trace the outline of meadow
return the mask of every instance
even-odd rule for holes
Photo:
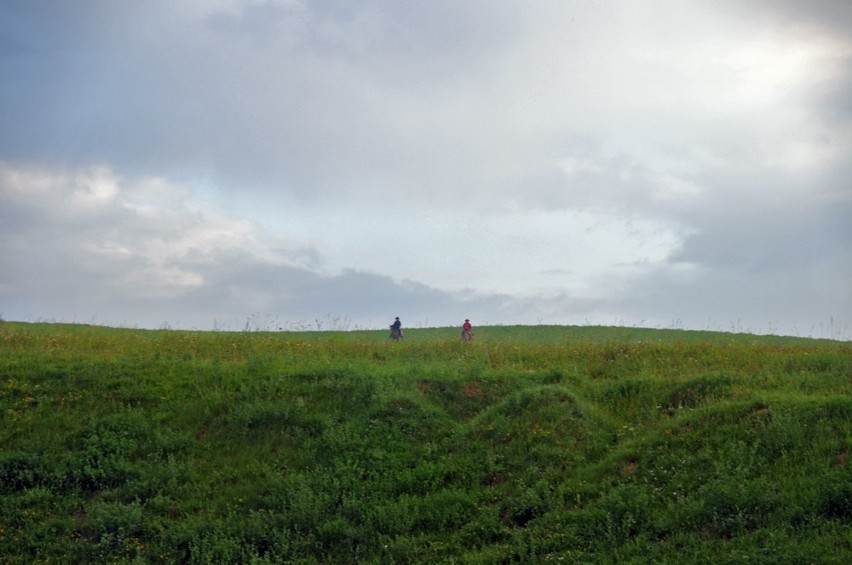
[[[408,329],[402,342],[389,342],[386,331],[198,332],[5,322],[0,324],[0,563],[662,563],[851,563],[852,554],[852,346],[851,342],[709,332],[590,327],[477,327],[474,343],[461,343],[456,328]]]

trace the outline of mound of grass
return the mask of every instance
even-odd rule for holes
[[[740,335],[613,328],[509,327],[478,328],[476,343],[460,343],[453,328],[411,329],[402,343],[389,342],[384,332],[237,333],[121,330],[87,326],[4,323],[0,330],[0,562],[366,563],[621,562],[679,562],[844,563],[852,560],[852,470],[848,461],[852,435],[852,348],[849,343]]]

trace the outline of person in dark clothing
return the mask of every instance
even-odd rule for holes
[[[394,323],[390,327],[390,339],[399,340],[403,338],[403,332],[401,326],[401,322],[399,317],[396,317]]]

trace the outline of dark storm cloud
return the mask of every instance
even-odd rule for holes
[[[106,2],[89,2],[59,5],[38,2],[6,5],[5,18],[27,31],[16,34],[19,48],[2,54],[7,81],[1,98],[8,118],[0,138],[0,150],[5,156],[24,157],[36,153],[57,163],[106,162],[140,175],[152,169],[173,175],[202,170],[223,182],[236,184],[245,189],[267,187],[309,194],[337,188],[338,184],[365,175],[382,180],[377,170],[424,150],[385,112],[395,90],[402,99],[435,89],[442,98],[483,64],[490,51],[507,39],[510,28],[500,10],[476,2],[457,6],[435,2],[426,9],[391,3],[253,3],[235,10],[219,9],[205,16],[171,3],[150,3],[144,7]],[[416,116],[419,104],[399,110]]]

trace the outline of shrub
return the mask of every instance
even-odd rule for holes
[[[84,535],[91,540],[91,551],[98,560],[105,560],[109,558],[124,559],[132,559],[140,554],[142,547],[140,538],[143,528],[143,513],[141,505],[137,503],[126,504],[105,502],[97,502],[88,507],[88,512],[85,518]]]
[[[69,474],[77,485],[87,491],[96,491],[118,486],[140,473],[139,462],[149,453],[151,434],[147,423],[141,415],[135,412],[122,412],[94,420],[81,432],[76,450],[72,451],[68,460]]]
[[[852,477],[847,473],[842,474],[836,473],[832,476],[828,477],[820,500],[819,511],[828,518],[839,520],[845,522],[852,522]]]
[[[781,508],[781,501],[772,487],[760,481],[717,481],[703,490],[704,510],[707,529],[715,536],[728,538],[768,526],[776,510]]]
[[[25,452],[11,452],[0,455],[0,493],[12,493],[31,488],[44,482],[46,477],[46,469],[40,457],[34,454]]]

